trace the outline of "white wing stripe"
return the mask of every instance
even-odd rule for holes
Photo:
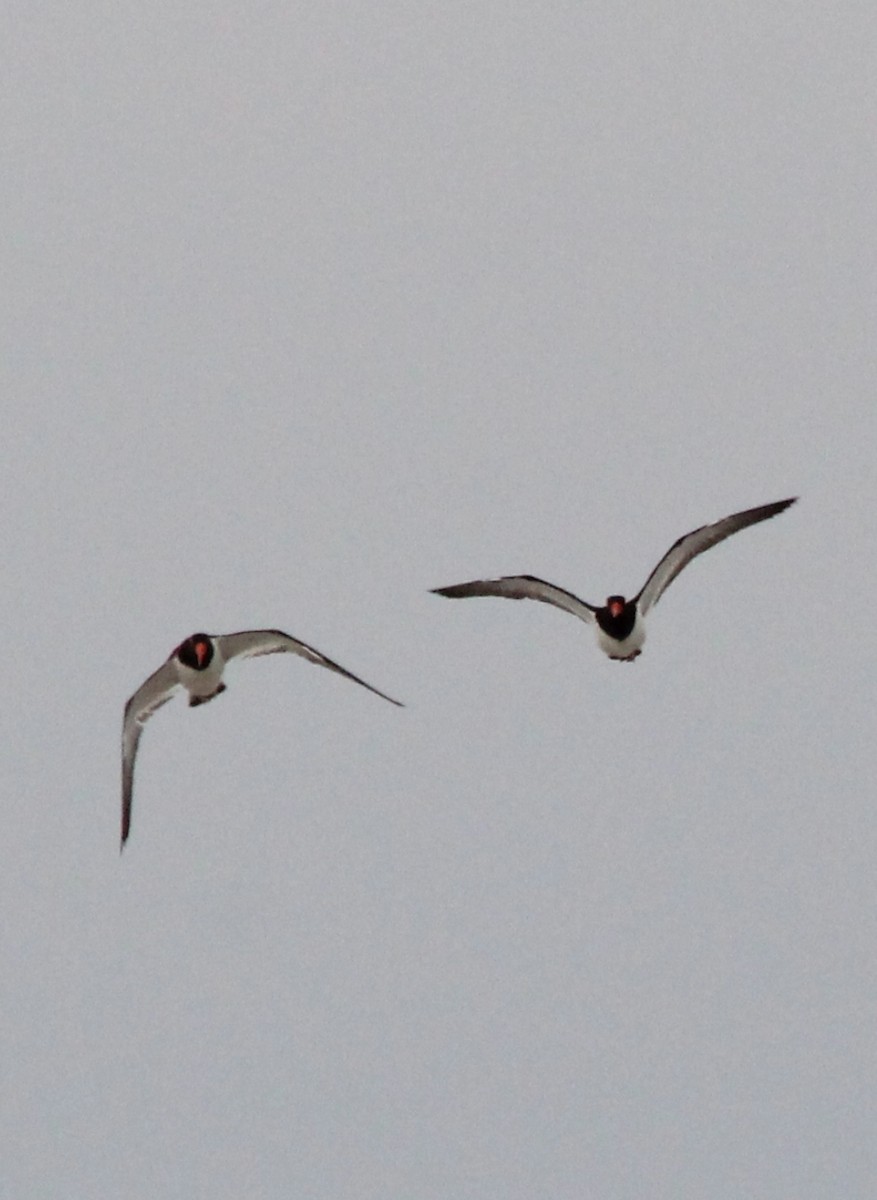
[[[433,589],[434,593],[450,598],[462,598],[472,596],[491,596],[515,599],[530,599],[544,602],[569,613],[588,623],[594,622],[594,607],[562,588],[533,576],[523,575],[503,577],[492,580],[479,580],[451,586]]]
[[[654,569],[636,598],[640,610],[644,615],[653,607],[676,576],[698,555],[735,533],[749,526],[774,516],[788,508],[797,498],[791,498],[732,514],[714,523],[700,527],[679,538],[670,548]]]
[[[402,707],[401,703],[377,689],[307,644],[279,630],[253,630],[218,636],[216,640],[226,662],[236,657],[247,657],[284,652],[297,654],[318,665],[323,666],[347,678],[393,704]]]

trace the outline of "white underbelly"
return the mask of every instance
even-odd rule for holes
[[[202,670],[195,670],[178,661],[177,670],[180,683],[186,688],[190,696],[201,698],[210,697],[215,694],[220,685],[225,663],[217,651],[208,667]]]
[[[625,659],[641,650],[645,640],[645,624],[639,612],[637,612],[633,629],[627,637],[620,641],[613,638],[603,631],[599,625],[595,625],[598,645],[609,657],[617,659]]]

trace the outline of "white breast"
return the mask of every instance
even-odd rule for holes
[[[204,698],[213,696],[216,692],[222,679],[225,663],[219,649],[215,646],[213,657],[208,667],[203,670],[195,670],[176,660],[176,665],[178,680],[187,690],[190,696]]]
[[[620,642],[607,634],[595,623],[596,635],[599,647],[610,657],[614,659],[625,659],[641,649],[645,640],[645,623],[639,611],[637,610],[634,626],[629,635]]]

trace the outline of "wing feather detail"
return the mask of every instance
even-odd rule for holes
[[[549,604],[571,614],[588,623],[593,623],[596,609],[570,592],[546,581],[530,575],[503,577],[491,580],[478,580],[447,587],[432,589],[434,593],[450,598],[461,598],[473,596],[493,596],[514,599],[530,599]]]
[[[214,637],[225,662],[238,657],[244,658],[277,653],[294,653],[315,664],[323,666],[356,683],[396,706],[403,707],[401,702],[382,692],[309,645],[279,630],[269,629],[245,631]]]
[[[794,503],[797,496],[739,512],[726,517],[714,523],[702,526],[677,539],[653,570],[636,598],[640,611],[644,615],[656,604],[667,588],[685,567],[697,556],[742,529],[777,515]]]
[[[171,658],[150,676],[130,698],[125,706],[122,736],[122,801],[120,850],[124,847],[130,831],[133,790],[134,767],[140,738],[146,721],[164,704],[172,698],[178,682]]]

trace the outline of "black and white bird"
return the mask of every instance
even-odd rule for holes
[[[122,789],[121,844],[122,849],[130,832],[134,767],[139,742],[145,722],[182,687],[188,692],[190,708],[203,704],[227,690],[222,678],[227,663],[234,659],[284,652],[297,654],[312,662],[323,666],[357,683],[393,704],[402,707],[401,703],[370,685],[315,649],[279,630],[250,630],[225,635],[193,634],[176,648],[161,667],[145,680],[125,705],[122,738]]]
[[[700,527],[679,538],[670,548],[651,573],[639,593],[630,600],[619,594],[609,596],[604,606],[596,606],[555,585],[530,575],[508,576],[490,580],[478,580],[432,590],[437,594],[452,598],[475,596],[496,596],[514,599],[533,599],[553,605],[595,626],[598,645],[612,659],[631,662],[640,654],[645,638],[645,617],[677,575],[698,555],[736,532],[781,513],[798,499],[794,497],[732,514],[714,523]]]

